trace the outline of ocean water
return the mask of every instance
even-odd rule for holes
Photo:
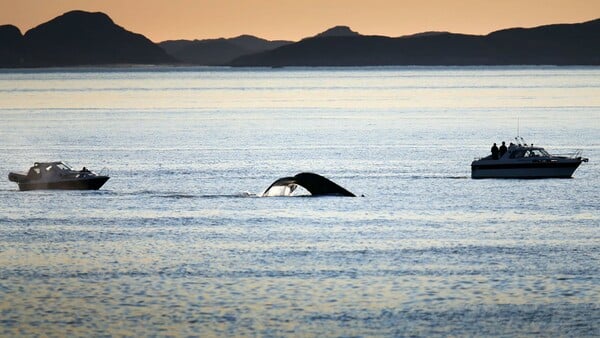
[[[220,68],[138,68],[0,70],[0,332],[0,336],[421,336],[600,336],[600,67],[429,67],[236,69]],[[571,179],[521,180],[471,180],[470,161],[488,154],[492,142],[511,141],[517,134],[553,153],[571,153],[579,149],[590,161],[581,165]],[[106,173],[112,177],[99,191],[20,191],[7,178],[9,171],[26,171],[33,162],[56,160]],[[307,171],[320,173],[361,197],[309,197],[305,190],[292,197],[259,197],[275,179]]]

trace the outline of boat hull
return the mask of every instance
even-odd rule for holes
[[[478,179],[483,178],[521,178],[525,179],[532,178],[570,178],[581,163],[581,159],[575,159],[571,160],[522,163],[502,163],[497,161],[473,162],[472,167],[472,178]]]
[[[40,190],[98,190],[108,181],[109,177],[107,176],[97,176],[93,177],[90,177],[83,179],[63,180],[50,182],[30,181],[19,181],[18,186],[21,191]]]

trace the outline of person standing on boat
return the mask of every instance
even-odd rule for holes
[[[498,147],[497,147],[496,143],[493,143],[493,145],[491,149],[492,157],[492,159],[496,160],[498,159],[499,151]]]
[[[507,151],[507,148],[504,141],[502,141],[502,144],[499,149],[499,158],[502,158]]]

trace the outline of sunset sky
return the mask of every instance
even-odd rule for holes
[[[131,31],[142,34],[156,42],[172,39],[198,39],[237,36],[243,34],[249,34],[269,39],[297,40],[320,32],[335,25],[346,25],[362,34],[374,35],[398,36],[427,31],[448,31],[458,33],[485,34],[498,29],[513,27],[531,27],[555,23],[575,23],[600,18],[600,0],[504,0],[500,1],[478,0],[309,0],[262,0],[244,1],[222,0],[150,0],[138,1],[116,0],[0,0],[0,24],[14,24],[24,32],[65,12],[76,9],[105,12],[119,25]]]

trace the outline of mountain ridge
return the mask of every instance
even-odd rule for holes
[[[328,29],[312,37],[315,38],[331,37],[350,36],[358,36],[362,35],[357,32],[351,30],[349,26],[342,25],[338,25]]]
[[[227,64],[236,58],[246,54],[250,54],[270,50],[292,43],[292,41],[279,40],[271,41],[250,35],[242,35],[232,38],[205,39],[199,40],[169,40],[158,43],[168,54],[185,63],[192,64],[218,66]]]
[[[12,60],[0,60],[0,66],[40,67],[123,64],[158,64],[173,63],[177,61],[158,46],[142,35],[128,31],[122,27],[115,24],[109,16],[100,12],[89,12],[74,10],[63,14],[31,29],[19,37],[22,48],[15,48],[7,49],[12,57],[18,59],[17,63]],[[5,44],[5,39],[1,39],[0,46]]]
[[[25,63],[24,56],[25,44],[23,36],[18,28],[12,25],[0,25],[0,66],[5,65],[16,67]]]
[[[332,36],[307,38],[295,43],[269,51],[243,56],[232,61],[231,66],[252,66],[273,67],[296,66],[375,66],[398,65],[434,65],[457,66],[480,65],[600,65],[600,18],[577,24],[557,24],[540,26],[532,28],[510,28],[492,32],[486,35],[477,35],[437,32],[392,38],[383,36]]]
[[[232,38],[193,40],[169,40],[156,44],[141,34],[131,32],[118,25],[106,13],[75,10],[64,13],[23,33],[13,25],[0,25],[0,67],[6,68],[23,67],[42,67],[100,65],[171,64],[280,67],[287,66],[371,66],[406,65],[600,65],[600,18],[576,24],[556,24],[525,28],[516,27],[498,30],[485,35],[474,35],[432,31],[397,37],[362,35],[346,26],[334,26],[320,33],[296,42],[281,40],[271,41],[249,35],[242,35]]]

